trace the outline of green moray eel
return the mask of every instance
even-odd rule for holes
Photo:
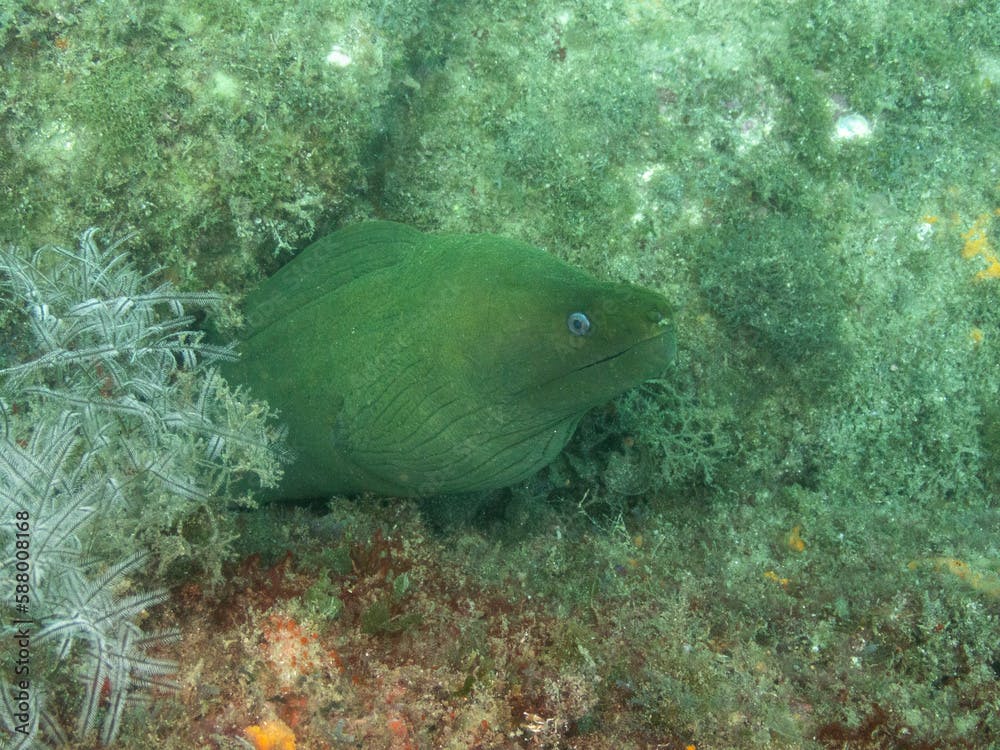
[[[633,386],[661,374],[672,360],[675,345],[668,302],[658,293],[629,285],[599,281],[543,251],[517,241],[486,235],[425,234],[399,223],[371,222],[344,228],[313,243],[247,297],[239,361],[222,368],[229,382],[249,386],[252,395],[269,401],[286,425],[293,459],[275,497],[299,499],[369,491],[389,495],[418,496],[499,488],[526,478],[553,460],[567,442],[584,412]]]

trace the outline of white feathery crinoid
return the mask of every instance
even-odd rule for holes
[[[132,554],[98,574],[90,572],[101,566],[85,557],[82,538],[86,525],[111,505],[122,502],[120,489],[112,477],[102,478],[92,470],[93,452],[85,450],[74,415],[63,412],[54,421],[42,421],[24,446],[5,436],[0,439],[0,586],[14,595],[5,608],[14,613],[11,636],[16,644],[23,637],[30,646],[24,672],[35,684],[35,690],[23,690],[20,678],[0,687],[0,721],[14,737],[37,737],[40,727],[48,738],[57,740],[60,735],[43,700],[45,679],[61,672],[75,671],[85,689],[77,723],[77,737],[86,737],[101,717],[100,736],[102,744],[110,744],[117,734],[125,705],[140,699],[151,686],[170,688],[164,677],[176,671],[176,664],[150,655],[147,647],[172,639],[173,633],[144,633],[134,621],[136,616],[167,598],[164,590],[150,590],[124,595],[128,576],[146,561],[143,553]],[[53,674],[31,674],[32,661],[36,668],[46,663]],[[105,690],[109,698],[106,709],[101,706]],[[16,708],[25,703],[27,711]]]
[[[37,349],[36,357],[0,371],[16,385],[30,378],[42,379],[46,373],[74,377],[71,390],[62,385],[45,392],[58,398],[60,391],[72,390],[77,396],[89,395],[104,408],[135,409],[136,400],[154,398],[163,388],[163,376],[183,367],[190,370],[199,363],[234,358],[233,347],[205,343],[202,333],[191,329],[194,318],[185,312],[185,306],[215,310],[222,302],[221,295],[203,292],[180,292],[167,281],[146,292],[150,276],[141,274],[119,248],[128,236],[101,247],[97,241],[95,228],[85,231],[76,252],[48,245],[27,257],[13,250],[0,250],[0,269],[13,298],[22,300]]]
[[[31,692],[24,697],[16,674],[0,671],[0,728],[8,730],[17,748],[97,740],[106,745],[116,738],[127,706],[146,697],[153,688],[167,688],[176,665],[151,653],[177,635],[172,632],[144,632],[137,622],[143,612],[166,599],[165,590],[139,587],[134,581],[152,558],[162,571],[178,559],[197,560],[215,577],[226,553],[228,506],[252,499],[236,496],[237,479],[253,474],[266,486],[280,478],[280,433],[267,407],[228,387],[211,364],[235,356],[231,346],[206,342],[189,310],[218,308],[220,295],[181,291],[138,271],[122,248],[124,239],[101,244],[94,229],[85,232],[76,251],[48,246],[31,254],[0,248],[0,306],[6,306],[12,345],[0,350],[0,419],[0,584],[7,598],[0,601],[2,648],[18,648],[17,628],[27,628],[31,654]],[[54,696],[68,693],[62,677],[71,673],[79,687],[75,727],[64,727],[54,718],[74,709],[49,705]],[[201,540],[184,537],[185,520],[196,516]]]

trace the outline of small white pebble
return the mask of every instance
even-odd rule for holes
[[[643,183],[647,183],[662,169],[662,165],[655,165],[648,168],[641,173],[640,179]]]
[[[865,138],[871,134],[872,130],[871,126],[866,118],[859,114],[853,113],[844,115],[837,119],[835,126],[835,138],[839,140],[851,140]]]
[[[338,45],[334,45],[329,53],[326,57],[326,62],[337,67],[346,67],[351,64],[352,58],[344,51],[342,47]]]

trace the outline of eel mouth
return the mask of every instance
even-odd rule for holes
[[[531,392],[542,394],[554,387],[566,387],[567,383],[577,380],[587,381],[593,379],[589,373],[596,372],[593,368],[608,367],[620,360],[634,360],[622,363],[618,388],[608,389],[608,396],[601,396],[600,400],[606,400],[615,394],[643,381],[654,378],[666,370],[676,357],[676,339],[674,325],[669,316],[659,313],[658,318],[647,330],[647,336],[618,350],[553,376],[544,381],[526,385],[508,394],[509,397],[521,397]]]
[[[664,329],[654,335],[638,341],[616,352],[575,368],[571,372],[578,372],[607,363],[637,350],[651,348],[653,344],[667,337],[666,348],[665,364],[673,360],[676,354],[676,343],[669,329]]]
[[[544,390],[557,383],[564,383],[577,377],[586,377],[586,373],[597,367],[606,366],[610,363],[627,356],[649,357],[656,346],[662,347],[662,353],[654,358],[658,365],[642,368],[642,374],[636,372],[633,384],[655,377],[674,360],[676,352],[676,342],[670,329],[664,329],[653,335],[638,341],[618,351],[564,372],[543,382],[520,389],[512,395],[519,396],[529,391]],[[631,386],[626,384],[621,387],[622,391]]]

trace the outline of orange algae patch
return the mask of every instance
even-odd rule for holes
[[[263,722],[259,725],[255,725],[245,728],[244,733],[253,744],[256,750],[295,750],[295,736],[291,729],[282,721],[276,719]]]
[[[1000,278],[1000,257],[990,241],[988,227],[993,216],[1000,216],[1000,208],[996,208],[992,213],[983,213],[976,219],[970,229],[960,236],[964,241],[962,253],[963,258],[970,259],[981,257],[987,266],[976,274],[976,279]]]
[[[792,551],[799,553],[803,552],[807,546],[801,535],[801,526],[796,524],[786,536],[785,541],[788,548]]]
[[[992,598],[1000,598],[1000,574],[981,566],[973,567],[961,559],[942,556],[916,559],[906,565],[911,571],[921,567],[929,567],[937,572],[948,573],[957,577],[973,589]]]
[[[781,577],[772,570],[768,570],[763,574],[764,578],[777,583],[784,588],[790,583],[790,579],[786,577]]]
[[[387,721],[387,726],[393,736],[402,739],[406,739],[408,735],[408,728],[405,722],[401,718],[395,717]]]

